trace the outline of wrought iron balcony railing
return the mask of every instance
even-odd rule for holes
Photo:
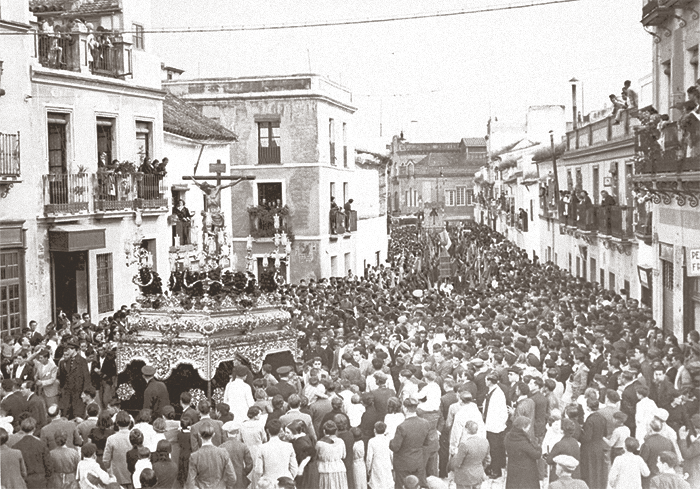
[[[20,158],[20,132],[16,134],[6,134],[0,133],[0,177],[12,177],[17,178],[21,175]]]

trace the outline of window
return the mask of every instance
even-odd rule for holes
[[[330,163],[332,165],[336,165],[335,146],[335,126],[334,119],[330,118],[329,121],[329,129]]]
[[[280,138],[280,121],[267,121],[265,122],[258,122],[258,164],[281,164]]]
[[[133,31],[132,36],[132,40],[134,48],[141,50],[145,50],[144,37],[144,26],[137,24],[132,24],[132,29]]]
[[[331,256],[331,276],[335,277],[338,276],[338,257],[336,256]]]
[[[349,186],[348,182],[344,182],[343,185],[343,204],[349,200]]]
[[[662,266],[662,283],[664,288],[668,290],[673,290],[674,276],[674,269],[673,262],[666,260],[661,260]]]
[[[593,179],[593,203],[598,206],[599,203],[599,197],[600,191],[599,186],[600,184],[599,167],[595,166],[592,171],[593,175],[592,177]]]
[[[136,121],[137,160],[139,165],[147,158],[152,159],[152,139],[151,141],[152,133],[152,124],[149,122]]]
[[[347,124],[343,122],[342,126],[343,148],[343,153],[344,167],[348,168],[348,157],[347,136]]]
[[[20,266],[21,264],[19,251],[2,251],[0,254],[0,333],[7,333],[12,334],[20,331],[22,326],[21,315],[21,273]]]
[[[626,292],[626,294],[629,298],[630,294],[630,284],[629,280],[624,280],[624,289]]]
[[[98,161],[101,154],[106,153],[106,163],[109,164],[113,161],[113,148],[114,120],[107,118],[100,118],[98,117],[96,122],[97,138],[97,155]]]
[[[98,304],[98,313],[106,313],[114,310],[113,283],[112,254],[110,252],[105,254],[96,254],[97,272]]]
[[[67,131],[68,117],[64,114],[56,114],[48,113],[48,147],[49,173],[54,174],[60,174],[67,173]]]
[[[335,187],[335,182],[331,182],[330,185],[330,197],[332,198],[336,196]]]
[[[552,248],[551,246],[547,246],[546,255],[546,259],[547,261],[551,261],[552,259]]]
[[[590,260],[590,264],[591,280],[595,281],[595,272],[597,269],[597,263],[596,259],[592,258]]]
[[[688,71],[688,76],[693,77],[686,81],[686,86],[694,85],[699,76],[698,65],[698,47],[697,45],[688,50],[688,60],[690,65],[690,69]]]
[[[605,286],[605,273],[604,269],[600,269],[600,285],[604,290]]]
[[[613,292],[615,291],[616,283],[615,285],[616,278],[614,273],[613,272],[609,272],[608,276],[609,282],[609,290]]]
[[[456,205],[459,206],[464,206],[466,202],[466,188],[464,187],[457,187],[456,192]]]
[[[448,206],[453,206],[455,205],[456,195],[456,191],[454,190],[445,190],[445,205]]]
[[[466,191],[466,205],[470,206],[473,205],[474,195],[473,191],[474,190],[470,189]]]
[[[282,182],[266,182],[264,183],[257,183],[258,197],[258,205],[263,206],[267,204],[273,205],[279,203],[282,207],[284,204],[284,200],[282,190]]]
[[[583,184],[582,169],[580,168],[576,168],[576,172],[575,176],[576,178],[575,187],[578,191],[583,189]]]

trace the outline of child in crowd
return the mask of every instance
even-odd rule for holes
[[[348,417],[350,421],[350,426],[354,428],[359,426],[361,421],[362,416],[365,411],[365,407],[361,402],[361,398],[359,394],[354,394],[351,399],[351,403],[347,413]]]
[[[144,446],[138,448],[138,459],[135,465],[134,473],[132,478],[133,484],[134,489],[141,489],[141,474],[144,469],[152,469],[152,465],[150,459],[150,450]]]
[[[616,458],[610,470],[608,477],[608,484],[611,489],[642,489],[642,477],[648,477],[650,473],[649,468],[641,457],[635,453],[639,450],[639,443],[635,438],[627,437],[624,443],[624,453]]]
[[[367,489],[367,470],[365,464],[365,450],[364,443],[362,439],[362,433],[361,429],[357,427],[352,427],[351,432],[354,438],[353,453],[353,471],[354,489]]]
[[[626,413],[619,411],[613,414],[614,425],[615,427],[610,437],[603,440],[611,447],[611,464],[613,464],[616,458],[624,453],[626,440],[630,437],[630,429],[624,424],[629,416]]]
[[[368,444],[366,461],[367,473],[369,480],[369,487],[372,489],[390,489],[394,487],[394,482],[392,472],[393,453],[389,447],[390,440],[385,436],[386,424],[382,421],[375,423],[374,430],[375,436],[369,440]]]

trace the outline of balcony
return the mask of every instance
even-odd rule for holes
[[[566,134],[566,150],[571,151],[585,148],[623,138],[631,135],[630,126],[630,116],[629,111],[625,110],[620,115],[620,120],[619,124],[615,124],[615,120],[612,115],[605,118],[580,127]]]
[[[271,238],[284,231],[288,236],[292,236],[291,227],[291,220],[289,214],[289,208],[285,206],[281,208],[275,208],[269,209],[262,206],[248,207],[250,226],[250,235],[256,238]]]
[[[633,239],[635,235],[634,216],[634,209],[626,206],[609,206],[579,205],[569,207],[569,213],[565,214],[563,208],[559,214],[562,233],[570,234],[591,243],[594,236],[613,238],[620,241],[628,241]],[[641,219],[638,215],[638,223]]]
[[[696,172],[700,171],[700,150],[697,143],[693,143],[700,135],[700,125],[693,115],[680,121],[665,123],[661,129],[651,122],[639,128],[636,132],[636,155],[635,173],[639,175],[647,174]]]
[[[258,146],[258,164],[281,164],[281,157],[280,146],[275,145],[266,147],[262,146]]]
[[[79,32],[63,33],[46,33],[38,32],[36,36],[36,51],[39,63],[46,68],[76,72],[90,73],[94,75],[115,78],[123,78],[131,73],[131,54],[130,43],[124,42],[119,33],[108,33],[104,34],[105,41],[95,41],[86,33]]]
[[[89,211],[90,185],[90,175],[86,173],[70,174],[64,173],[44,174],[43,179],[44,213],[48,215],[70,214],[71,215],[83,213]]]
[[[19,178],[21,173],[20,162],[20,143],[19,132],[16,134],[6,134],[0,133],[0,179],[15,179]]]
[[[43,192],[44,212],[47,216],[72,215],[93,211],[99,213],[140,209],[145,211],[168,210],[168,200],[165,196],[167,191],[163,176],[143,173],[123,174],[108,172],[98,172],[94,174],[86,173],[56,173],[43,175]],[[93,203],[92,210],[89,203]]]
[[[673,7],[667,5],[672,2],[660,0],[647,0],[646,4],[643,7],[642,18],[641,22],[645,27],[652,26],[659,26],[666,22],[669,18],[674,17],[675,13]]]

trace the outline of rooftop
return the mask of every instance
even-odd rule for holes
[[[190,105],[185,101],[169,93],[167,93],[163,102],[163,125],[164,131],[191,139],[212,141],[231,142],[237,140],[237,136],[232,132],[209,118],[202,116],[196,108]]]
[[[117,11],[121,10],[120,0],[80,0],[71,2],[64,0],[30,0],[29,4],[31,13],[40,14],[57,13],[71,15],[83,15]]]

